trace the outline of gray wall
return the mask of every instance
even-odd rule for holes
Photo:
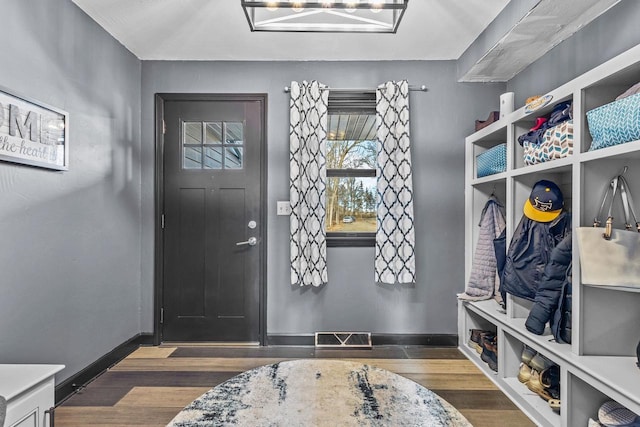
[[[464,289],[463,257],[464,173],[464,137],[473,131],[474,120],[487,117],[489,111],[498,109],[498,98],[505,88],[504,84],[456,84],[456,65],[454,61],[426,62],[172,62],[142,61],[142,218],[153,219],[154,94],[159,92],[268,93],[268,216],[267,333],[272,334],[308,334],[322,330],[363,330],[378,333],[456,333],[456,293]],[[282,90],[293,80],[316,79],[333,87],[373,87],[386,80],[405,78],[413,85],[426,84],[428,92],[412,92],[410,96],[417,242],[417,286],[380,286],[373,283],[373,248],[328,248],[329,284],[318,289],[291,287],[289,269],[288,217],[275,216],[276,200],[288,200],[288,101],[288,95]],[[153,316],[153,223],[146,220],[143,224],[142,277],[142,329],[151,331]]]
[[[1,0],[3,41],[0,47],[0,83],[4,88],[65,110],[70,114],[70,171],[61,172],[0,162],[0,356],[0,363],[60,363],[68,366],[57,379],[63,379],[79,371],[112,349],[140,332],[140,128],[140,62],[68,0]]]
[[[463,290],[463,177],[464,137],[473,131],[473,120],[486,118],[489,111],[498,109],[498,95],[512,89],[520,106],[529,95],[543,93],[640,42],[640,33],[635,30],[640,18],[640,1],[626,0],[569,40],[564,42],[505,85],[501,84],[458,84],[456,62],[378,62],[372,63],[284,62],[140,62],[68,0],[0,0],[5,38],[0,50],[0,86],[70,112],[70,171],[58,172],[0,162],[0,363],[65,363],[67,367],[58,380],[77,372],[134,335],[153,330],[153,171],[154,165],[153,96],[155,92],[262,93],[269,94],[268,269],[268,332],[272,334],[308,334],[317,330],[361,329],[379,333],[456,333],[455,293]],[[320,289],[290,287],[288,280],[288,221],[275,215],[275,201],[288,199],[288,97],[282,90],[290,81],[315,78],[335,87],[372,87],[385,80],[407,78],[413,85],[426,84],[430,92],[411,94],[417,244],[418,285],[397,287],[373,285],[372,274],[373,248],[329,248],[330,284]]]
[[[508,82],[507,90],[515,92],[516,109],[523,105],[525,100],[532,95],[542,95],[582,74],[594,67],[640,43],[640,33],[638,27],[640,20],[640,2],[636,0],[623,0],[615,6],[568,39],[561,43]]]

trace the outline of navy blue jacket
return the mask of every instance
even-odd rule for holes
[[[534,304],[525,323],[527,330],[538,335],[542,335],[547,322],[550,322],[551,329],[556,341],[570,343],[571,327],[570,323],[571,311],[571,275],[572,253],[572,238],[570,232],[553,250],[546,266],[536,294]]]
[[[569,213],[563,211],[554,221],[547,223],[536,222],[523,215],[515,231],[508,249],[500,287],[503,297],[508,293],[518,297],[533,301],[535,298],[539,283],[544,273],[544,269],[550,258],[551,251],[571,230],[571,217]]]

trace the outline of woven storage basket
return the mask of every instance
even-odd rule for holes
[[[602,106],[594,109],[587,112],[588,127],[592,137],[592,143],[589,151],[616,145],[640,139],[640,94],[635,94],[622,99]]]
[[[552,128],[546,130],[541,143],[537,144],[532,142],[526,141],[523,142],[524,154],[524,165],[532,165],[545,162],[551,160],[567,157],[573,153],[573,120],[568,120]]]
[[[478,178],[506,171],[506,142],[493,147],[482,153],[476,156],[476,169]]]

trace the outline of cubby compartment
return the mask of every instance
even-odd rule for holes
[[[503,120],[499,120],[471,135],[467,139],[468,143],[480,146],[486,148],[496,145],[507,140],[507,129]]]
[[[626,179],[635,204],[634,208],[637,214],[640,214],[640,151],[632,153],[626,153],[591,161],[587,161],[582,164],[582,177],[583,187],[590,190],[582,192],[580,226],[592,226],[600,208],[605,191],[613,177],[623,172]],[[624,217],[619,198],[613,206],[614,228],[624,229]],[[606,220],[607,208],[604,209],[602,221]]]
[[[523,209],[525,202],[531,196],[531,191],[536,183],[541,180],[547,180],[556,184],[560,189],[562,193],[564,202],[564,210],[568,212],[572,212],[572,168],[570,164],[542,170],[535,173],[530,173],[519,175],[514,178],[513,199],[513,219],[514,225],[518,224],[523,215]]]
[[[586,426],[590,418],[594,420],[598,421],[598,413],[601,406],[606,402],[612,401],[616,402],[637,415],[640,415],[640,407],[637,403],[637,396],[631,396],[624,394],[623,390],[614,390],[600,384],[588,382],[576,375],[570,372],[568,378],[570,386],[570,391],[568,394],[569,405],[568,422],[568,426]]]
[[[526,165],[524,157],[525,152],[523,147],[519,142],[519,137],[528,133],[536,126],[538,118],[544,118],[548,119],[555,106],[560,103],[569,101],[573,101],[570,93],[558,99],[553,99],[550,103],[536,111],[526,114],[512,124],[512,131],[514,143],[514,169],[517,169],[525,167],[531,167],[531,165]],[[551,159],[544,163],[554,162],[571,157],[571,155],[567,152],[567,156],[560,159]]]
[[[640,82],[640,64],[636,63],[624,68],[601,79],[585,87],[582,91],[582,105],[581,112],[584,123],[584,128],[583,137],[581,143],[581,152],[587,152],[591,146],[592,139],[585,114],[589,111],[615,101],[616,98],[632,86]]]
[[[582,318],[581,332],[582,354],[587,356],[591,355],[600,356],[635,356],[637,346],[640,340],[640,292],[630,292],[613,289],[608,289],[604,287],[584,286],[581,290],[582,306],[581,310]],[[640,392],[640,370],[638,370],[638,388]]]
[[[587,356],[612,356],[625,357],[634,356],[636,347],[640,339],[640,312],[637,308],[640,304],[640,289],[618,289],[591,286],[583,281],[579,294],[580,320],[579,348],[576,353]],[[631,192],[635,197],[634,201],[636,212],[640,208],[638,201],[640,197],[640,186],[635,184],[640,182],[640,159],[637,152],[630,155],[619,154],[595,160],[583,162],[581,166],[583,186],[592,190],[582,192],[580,226],[591,227],[599,213],[604,193],[613,177],[628,168],[624,175],[631,186]],[[624,229],[624,217],[619,198],[613,206],[614,229]],[[604,224],[609,206],[605,206],[599,219]],[[638,380],[640,384],[640,374]]]
[[[500,356],[505,360],[502,364],[503,371],[501,372],[506,388],[510,389],[511,395],[516,397],[520,407],[537,423],[543,426],[561,426],[560,412],[551,408],[547,400],[544,399],[537,393],[528,388],[526,383],[522,382],[518,377],[524,348],[524,344],[517,338],[509,333],[505,332],[501,342],[503,349]],[[543,352],[539,353],[558,365],[554,359]],[[538,348],[532,347],[530,348],[537,352]]]
[[[470,249],[475,249],[477,243],[480,230],[479,224],[484,209],[488,200],[494,195],[504,208],[506,199],[506,181],[503,177],[502,179],[477,184],[472,187],[472,222],[471,226],[472,243]],[[473,252],[468,255],[473,256]]]
[[[573,93],[569,90],[562,90],[565,88],[557,88],[559,89],[543,96],[549,96],[552,98],[545,105],[534,110],[529,113],[525,105],[523,109],[521,117],[515,120],[515,123],[519,124],[528,131],[535,123],[538,117],[549,117],[555,106],[560,103],[573,100]],[[516,133],[515,136],[517,137],[522,133]]]
[[[469,331],[472,329],[477,329],[494,332],[493,333],[497,333],[497,329],[496,325],[484,317],[472,310],[467,310],[466,317],[466,332],[464,342],[466,344],[469,338]]]
[[[484,182],[493,180],[496,176],[505,172],[508,166],[507,162],[508,150],[506,142],[507,140],[507,130],[503,123],[499,121],[492,124],[467,138],[468,147],[467,158],[470,163],[467,167],[470,174],[470,179],[479,182]],[[484,157],[485,165],[488,159],[498,164],[502,167],[481,177],[478,170],[478,156]]]
[[[497,326],[471,307],[471,303],[462,303],[461,324],[459,330],[459,342],[460,348],[467,356],[473,362],[487,375],[495,375],[495,372],[490,368],[486,362],[482,360],[481,354],[471,342],[471,334],[472,330],[478,330],[491,332],[494,336],[498,334],[498,330]],[[481,303],[496,303],[493,300],[481,301]]]
[[[566,406],[570,409],[568,415],[568,425],[575,426],[587,426],[589,419],[598,420],[598,410],[601,405],[611,399],[595,388],[570,373],[569,376],[569,382],[570,392],[568,393],[569,405]]]
[[[460,343],[465,346],[471,351],[477,353],[475,347],[470,344],[470,334],[471,330],[478,330],[489,331],[493,333],[493,334],[497,334],[497,326],[473,311],[467,310],[466,312],[465,327],[463,331],[463,334],[460,339]]]

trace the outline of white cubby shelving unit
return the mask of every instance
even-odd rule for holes
[[[640,292],[592,287],[581,283],[576,234],[573,232],[572,344],[560,344],[555,342],[549,328],[540,336],[527,331],[524,325],[533,302],[507,295],[506,313],[494,300],[473,302],[459,301],[458,324],[460,350],[472,361],[528,416],[538,425],[567,427],[586,426],[589,418],[597,419],[598,407],[607,400],[614,400],[640,415],[640,370],[636,365],[635,349],[640,339]],[[640,198],[640,140],[590,152],[591,139],[585,112],[614,101],[617,96],[640,80],[640,44],[548,93],[554,98],[542,109],[526,114],[524,106],[466,138],[465,183],[465,281],[469,278],[479,230],[478,224],[483,207],[493,192],[506,207],[507,245],[522,215],[522,208],[534,183],[542,179],[549,179],[559,185],[564,195],[566,209],[571,212],[573,227],[590,226],[597,212],[605,186],[613,175],[628,166],[626,174],[637,202]],[[524,166],[522,148],[517,141],[518,136],[529,131],[537,117],[549,113],[557,102],[573,100],[574,139],[572,156],[532,166]],[[546,402],[518,381],[517,377],[523,345],[530,346],[559,365],[561,374],[561,409],[559,413],[551,410]],[[498,373],[491,371],[474,350],[467,345],[470,329],[494,330],[498,337]],[[507,167],[505,172],[476,179],[475,159],[477,155],[496,145],[507,142]]]

